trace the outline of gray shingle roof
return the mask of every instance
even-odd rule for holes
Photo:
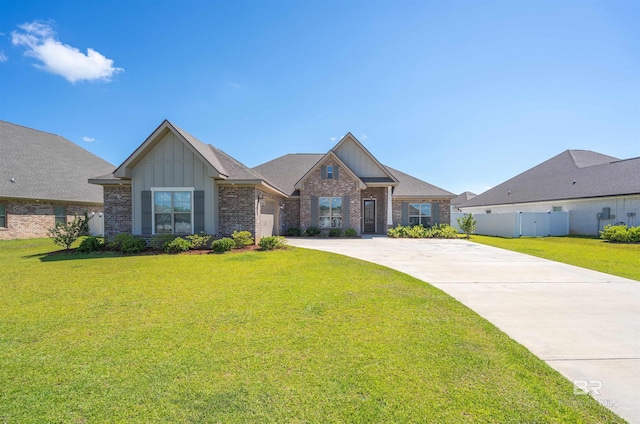
[[[295,190],[294,186],[319,160],[325,156],[324,154],[288,154],[252,168],[257,172],[266,177],[273,184],[279,188],[288,195],[298,195]]]
[[[294,194],[294,185],[320,160],[326,155],[322,154],[288,154],[253,168],[255,170],[279,187],[288,194]],[[386,170],[394,176],[399,182],[394,191],[394,197],[444,197],[451,198],[456,196],[452,193],[447,191],[387,166],[385,166]]]
[[[3,121],[0,122],[0,197],[49,200],[72,202],[103,203],[103,192],[102,187],[87,183],[89,178],[113,171],[114,166],[63,137]],[[15,182],[11,182],[12,177]]]
[[[451,205],[454,206],[463,206],[467,204],[470,200],[477,196],[476,194],[468,191],[465,191],[453,199],[451,201]]]
[[[385,165],[385,167],[399,182],[393,192],[393,197],[408,197],[443,198],[454,198],[455,194],[407,174]]]
[[[622,160],[595,152],[584,150],[568,150],[548,160],[471,199],[465,206],[482,206],[584,198],[636,194],[640,194],[640,158]]]

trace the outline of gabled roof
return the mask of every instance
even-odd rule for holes
[[[330,151],[326,154],[299,179],[294,185],[295,189],[300,190],[303,182],[309,175],[320,167],[324,163],[326,159],[330,158],[337,162],[341,169],[347,172],[351,177],[355,179],[360,189],[366,188],[366,184],[332,151]]]
[[[571,199],[640,194],[640,157],[622,160],[595,152],[586,150],[567,150],[548,160],[471,199],[465,206],[483,206]]]
[[[95,175],[109,173],[114,166],[72,142],[60,136],[14,124],[0,120],[0,197],[103,204],[102,188],[89,184],[86,180]]]
[[[116,178],[130,178],[132,170],[163,138],[167,134],[171,131],[183,140],[183,142],[192,148],[194,152],[203,162],[209,166],[209,176],[211,177],[224,179],[229,176],[218,158],[215,154],[210,145],[205,144],[185,131],[176,126],[167,120],[164,120],[138,148],[112,173]]]
[[[318,164],[326,156],[323,154],[288,154],[253,168],[255,170],[283,189],[287,194],[295,196],[300,194],[293,188],[297,182],[313,167]],[[382,165],[387,173],[391,174],[394,180],[398,182],[396,187],[394,188],[393,197],[397,197],[416,198],[420,197],[427,198],[451,198],[456,196],[454,194],[404,173],[387,166]]]
[[[252,169],[264,176],[277,187],[284,191],[286,194],[295,196],[299,194],[294,186],[308,171],[324,157],[324,154],[288,154],[257,166]]]
[[[286,195],[282,189],[278,188],[257,172],[246,166],[221,150],[209,144],[206,144],[166,119],[152,133],[113,173],[95,177],[89,180],[94,184],[116,184],[120,182],[126,182],[130,179],[133,168],[171,131],[175,134],[208,166],[209,176],[216,179],[222,184],[241,184],[260,185],[267,189],[274,191],[277,195]]]
[[[477,196],[477,194],[467,191],[466,191],[451,200],[451,205],[454,206],[460,206],[464,205],[472,199]]]
[[[397,179],[370,153],[363,144],[359,142],[349,131],[330,151],[333,152],[353,171],[355,172],[362,181],[373,183],[390,183],[394,185],[398,183]],[[357,172],[355,163],[351,163],[352,159],[345,156],[342,151],[345,146],[352,143],[373,165],[380,173],[380,175],[367,175]]]

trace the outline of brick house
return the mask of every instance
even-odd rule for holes
[[[98,173],[112,171],[113,165],[96,156],[72,142],[60,136],[3,121],[0,121],[0,170],[1,174],[0,189],[0,240],[9,239],[48,237],[48,230],[58,222],[68,222],[76,214],[80,215],[85,212],[94,217],[90,222],[93,232],[97,234],[101,232],[101,215],[103,211],[103,195],[101,187],[90,184],[86,180]]]
[[[151,235],[161,233],[206,233],[226,236],[237,230],[249,230],[257,240],[265,236],[285,233],[291,227],[301,228],[316,227],[325,230],[332,228],[353,228],[358,233],[384,234],[389,227],[399,224],[431,224],[449,222],[449,203],[454,194],[381,164],[353,135],[348,134],[326,154],[289,154],[253,168],[249,168],[217,148],[206,144],[166,120],[112,173],[89,180],[104,187],[105,236],[126,232],[138,235]]]

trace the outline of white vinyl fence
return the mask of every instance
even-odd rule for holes
[[[472,214],[477,223],[475,234],[515,238],[523,236],[531,237],[552,236],[561,236],[569,234],[569,212],[516,212],[512,213]],[[451,213],[451,225],[459,230],[457,222],[457,218],[465,215],[465,213]]]

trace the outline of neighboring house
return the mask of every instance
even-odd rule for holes
[[[101,187],[90,184],[86,180],[99,173],[114,169],[112,165],[63,137],[3,121],[0,121],[0,169],[2,174],[0,185],[0,239],[32,238],[48,236],[48,229],[54,227],[57,222],[66,222],[72,219],[75,214],[89,213],[99,217],[102,212],[103,195]]]
[[[251,169],[215,147],[204,143],[165,120],[125,161],[110,174],[94,178],[89,182],[104,186],[105,232],[108,237],[118,233],[130,233],[144,236],[165,233],[185,234],[202,232],[226,236],[237,230],[249,230],[257,240],[268,235],[285,234],[288,229],[294,227],[304,230],[309,227],[355,229],[357,233],[386,233],[387,228],[398,224],[421,223],[426,225],[449,222],[449,201],[456,195],[383,165],[349,133],[327,154],[297,154],[287,155]]]
[[[460,211],[460,207],[465,205],[472,199],[478,195],[468,191],[466,191],[451,200],[451,213],[455,213]]]
[[[604,225],[622,223],[632,226],[640,224],[640,169],[640,157],[623,160],[588,150],[568,150],[463,203],[458,207],[462,212],[479,213],[534,212],[554,212],[561,211],[569,213],[569,234],[584,235],[598,235]]]

